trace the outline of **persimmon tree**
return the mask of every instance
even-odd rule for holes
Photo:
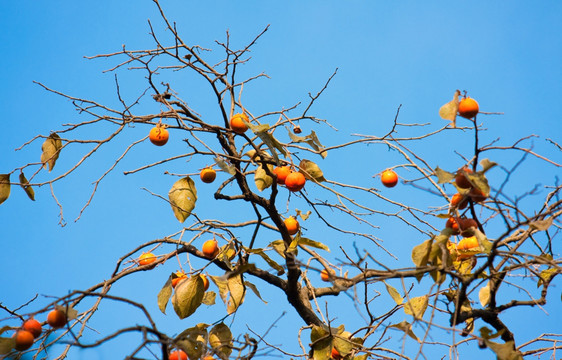
[[[534,151],[528,137],[506,145],[499,140],[481,144],[486,121],[500,114],[481,112],[467,119],[457,119],[459,100],[468,96],[456,90],[451,101],[436,105],[435,121],[430,124],[404,124],[399,121],[400,107],[383,135],[355,135],[353,139],[327,143],[317,134],[347,125],[314,116],[315,103],[328,88],[337,70],[304,101],[257,114],[245,94],[254,82],[266,80],[265,72],[241,78],[241,66],[251,67],[250,51],[265,34],[267,28],[238,50],[230,45],[230,34],[207,49],[183,37],[154,0],[167,31],[158,35],[149,21],[154,48],[139,50],[125,49],[89,58],[112,60],[119,108],[60,92],[38,82],[45,90],[69,100],[81,116],[81,121],[32,138],[23,148],[42,141],[41,161],[32,161],[0,176],[0,204],[19,186],[34,201],[35,189],[47,186],[61,211],[60,222],[64,226],[63,209],[53,185],[68,179],[119,136],[126,132],[145,133],[112,158],[94,181],[94,187],[78,218],[94,201],[100,183],[149,138],[157,146],[181,141],[183,151],[126,171],[125,175],[163,169],[162,182],[170,182],[169,194],[151,193],[181,225],[156,239],[147,239],[119,257],[109,277],[86,289],[71,291],[55,299],[22,299],[22,306],[14,310],[3,306],[0,353],[15,359],[27,353],[38,359],[57,341],[67,345],[54,359],[64,359],[72,348],[95,348],[129,333],[139,333],[139,342],[129,346],[129,359],[144,357],[168,359],[171,351],[179,348],[191,358],[249,359],[268,353],[283,357],[325,359],[412,359],[438,353],[444,358],[463,358],[460,344],[489,349],[500,359],[520,359],[529,355],[556,354],[562,333],[534,333],[525,343],[517,343],[509,321],[521,308],[535,307],[538,317],[554,300],[550,294],[561,273],[560,243],[561,185],[553,178],[539,195],[534,188],[522,193],[509,193],[515,172],[533,158],[545,167],[562,168],[561,163]],[[383,169],[373,169],[376,178],[349,184],[321,171],[332,153],[343,153],[357,147],[391,151],[403,160],[391,168],[402,178],[397,186],[424,197],[424,202],[396,200],[379,182]],[[257,332],[233,333],[230,325],[249,295],[261,298],[271,288],[284,294],[281,304],[300,319],[300,330],[288,338],[296,346],[280,345]],[[147,307],[136,299],[112,294],[113,285],[125,278],[159,270],[163,263],[180,260],[181,271],[167,273],[155,300],[161,312],[187,321],[184,332],[169,334],[158,325]],[[103,302],[119,302],[142,313],[146,325],[120,324],[120,328],[86,342],[84,335]],[[474,144],[472,152],[458,155],[457,163],[440,163],[438,155],[417,150],[417,143],[434,141],[450,133]],[[187,95],[175,91],[174,74],[186,72],[204,81],[208,93],[216,100],[216,112],[207,114]],[[395,266],[393,250],[376,232],[391,220],[400,226],[394,232],[415,234],[415,242],[403,242],[411,256],[408,266]],[[28,317],[44,323],[31,348],[22,350],[12,335]],[[197,211],[200,203],[217,202],[216,207],[228,208],[232,217],[214,219]],[[122,71],[130,71],[147,81],[146,89],[130,89],[118,81]],[[223,314],[220,321],[195,324],[188,322],[194,313],[204,313],[208,307]],[[54,308],[64,312],[67,322],[58,330],[44,322]],[[337,248],[330,248],[322,238],[327,232],[343,239]],[[199,186],[215,187],[213,198],[198,198]],[[68,152],[81,155],[72,163],[58,161]],[[183,160],[185,172],[171,172],[168,167]],[[552,140],[538,138],[560,151],[560,145]],[[346,307],[329,305],[336,299],[349,303]],[[494,159],[515,158],[515,163],[504,164]],[[96,139],[82,135],[95,128]],[[219,250],[206,243],[214,238]],[[360,159],[349,160],[365,167]]]

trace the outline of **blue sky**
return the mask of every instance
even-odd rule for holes
[[[458,87],[477,99],[483,112],[504,112],[504,116],[483,116],[486,131],[482,136],[483,143],[500,138],[504,145],[531,134],[543,136],[533,142],[535,149],[561,163],[561,153],[542,139],[562,140],[559,105],[562,88],[562,2],[462,2],[372,1],[206,2],[167,1],[164,7],[187,41],[216,50],[217,59],[221,53],[214,40],[224,41],[227,29],[234,47],[243,46],[270,24],[270,28],[253,49],[251,62],[240,69],[241,75],[269,74],[270,79],[256,81],[245,89],[245,104],[256,114],[291,106],[319,90],[337,67],[337,74],[313,109],[316,116],[327,119],[338,131],[318,129],[321,141],[328,146],[354,139],[351,134],[383,134],[388,131],[400,104],[400,123],[430,123],[434,129],[445,124],[436,113]],[[164,175],[164,167],[123,177],[122,172],[182,150],[180,141],[161,149],[144,144],[102,183],[93,201],[78,222],[74,222],[92,190],[92,184],[129,143],[144,136],[133,130],[100,153],[69,179],[54,186],[68,226],[58,227],[59,210],[46,187],[36,190],[36,201],[31,203],[20,189],[13,187],[11,197],[0,206],[1,236],[5,260],[0,263],[1,282],[0,302],[13,309],[38,294],[60,296],[73,289],[84,289],[110,276],[118,257],[145,242],[180,230],[167,205],[140,188],[166,195],[172,180]],[[115,65],[113,61],[87,60],[83,57],[119,51],[124,43],[128,49],[153,47],[147,20],[151,19],[156,31],[166,37],[154,4],[147,0],[132,2],[103,0],[86,4],[73,1],[37,2],[3,2],[0,6],[0,19],[5,30],[0,35],[0,72],[3,83],[0,92],[6,130],[0,136],[0,174],[40,158],[40,141],[19,151],[13,151],[36,135],[62,128],[60,124],[82,121],[69,101],[43,90],[35,81],[67,94],[117,106],[114,74],[101,72]],[[395,154],[375,146],[335,152],[320,164],[329,179],[379,186],[371,176],[401,160]],[[156,295],[168,275],[178,264],[167,264],[156,270],[132,276],[113,290],[139,300],[157,314]],[[435,143],[417,145],[416,149],[434,165],[454,169],[463,161],[454,151],[470,155],[471,137],[458,132]],[[410,266],[409,248],[424,240],[400,228],[398,223],[381,221],[377,234],[399,258],[399,262],[379,254],[395,266]],[[267,318],[247,310],[233,320],[237,329],[246,332],[246,322],[257,332],[264,332],[283,311],[278,292],[264,289],[262,294],[270,303],[266,306],[254,298],[247,301],[268,314]],[[205,114],[213,114],[214,101],[203,84],[186,75],[162,75],[195,108]],[[523,193],[537,184],[552,183],[561,170],[530,159],[527,170],[516,175],[512,189]],[[102,331],[139,320],[137,315],[109,304],[93,319],[93,326]],[[222,310],[220,303],[212,309],[199,309],[195,319],[180,321],[172,315],[155,317],[171,335],[198,322],[217,320]],[[197,212],[208,217],[232,214],[227,207],[212,201],[213,188],[200,188]],[[118,73],[123,96],[130,101],[145,88],[141,73]],[[272,343],[295,343],[294,316],[287,314],[270,334]],[[110,343],[108,347],[72,354],[72,359],[102,359],[121,352],[122,344]],[[335,234],[310,227],[309,232],[335,249],[341,243]],[[42,179],[61,173],[79,153],[65,153],[51,174],[44,173]],[[351,310],[341,295],[330,312],[341,320]],[[384,194],[402,202],[412,197],[410,192],[397,190]],[[556,328],[555,318],[560,311],[556,309],[539,325]],[[522,333],[523,341],[529,326],[517,318],[508,318]],[[493,154],[502,165],[510,166],[519,158]],[[208,164],[198,160],[187,166],[191,172]],[[80,135],[88,138],[104,132],[100,128]],[[171,170],[185,171],[186,163],[173,163]],[[398,175],[407,179],[411,174],[404,168]],[[206,318],[211,310],[218,313],[210,320]],[[492,352],[473,352],[493,358]],[[236,213],[241,219],[252,212]],[[123,321],[114,321],[117,313]],[[354,239],[340,239],[347,244]]]

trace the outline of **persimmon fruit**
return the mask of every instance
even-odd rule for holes
[[[292,235],[296,234],[299,230],[300,226],[297,220],[292,216],[290,216],[284,220],[284,223],[290,235]]]
[[[474,117],[479,111],[479,106],[477,102],[473,99],[469,97],[467,97],[460,100],[458,109],[459,115],[465,118],[470,119]]]
[[[33,335],[30,331],[24,330],[18,330],[15,334],[15,349],[18,351],[23,351],[28,349],[32,346],[35,339]]]
[[[306,178],[305,177],[302,173],[292,171],[285,179],[285,186],[287,187],[289,191],[293,192],[297,192],[301,190],[304,186],[306,182]]]
[[[238,134],[242,134],[246,132],[248,130],[248,126],[244,123],[244,121],[249,122],[249,119],[247,115],[243,113],[236,113],[238,114],[234,114],[230,120],[230,127],[234,132]]]
[[[148,265],[154,263],[157,259],[157,258],[153,253],[149,252],[147,253],[143,253],[139,256],[139,260],[138,261],[140,266]]]
[[[342,358],[342,357],[338,350],[334,347],[332,347],[331,354],[331,358],[337,360],[343,359]]]
[[[219,251],[218,243],[215,238],[214,239],[208,240],[203,244],[202,249],[202,251],[207,258],[214,258],[218,255]]]
[[[66,325],[67,321],[67,316],[65,312],[59,309],[54,309],[48,313],[47,319],[47,323],[54,329],[58,329],[63,327]]]
[[[391,188],[395,186],[398,182],[398,177],[396,173],[392,170],[386,170],[381,174],[381,178],[382,184],[386,187]]]
[[[208,168],[204,168],[200,173],[200,179],[205,183],[212,183],[216,178],[216,171],[213,169],[209,167]]]
[[[474,229],[478,227],[478,224],[475,219],[470,218],[468,219],[464,219],[460,218],[462,219],[458,219],[459,227],[462,236],[465,237],[470,237],[474,235]]]
[[[158,146],[162,146],[166,144],[169,138],[169,132],[163,125],[159,124],[158,125],[151,129],[149,133],[149,139],[153,144]]]
[[[291,169],[287,166],[281,166],[279,167],[275,167],[273,171],[275,175],[276,173],[277,179],[277,183],[283,185],[285,185],[285,181],[287,177],[291,172]]]
[[[472,188],[469,193],[469,195],[472,200],[473,201],[477,203],[483,202],[487,197],[485,193],[481,190],[476,188]]]
[[[28,331],[32,334],[34,338],[36,338],[40,336],[42,331],[42,326],[40,322],[32,318],[25,321],[22,326],[23,329]]]
[[[474,235],[470,237],[467,237],[462,239],[457,245],[457,250],[459,254],[458,259],[461,260],[468,258],[480,252],[480,247],[477,239]]]
[[[325,269],[323,269],[320,274],[321,280],[326,282],[330,280],[330,278],[331,272],[327,272],[329,271]]]
[[[184,273],[180,271],[179,271],[174,274],[178,276],[174,278],[172,278],[171,284],[173,288],[175,288],[179,282],[187,278],[187,275]]]
[[[169,355],[169,360],[187,360],[188,358],[187,354],[182,350],[178,350],[171,352]]]
[[[466,197],[459,193],[457,193],[453,195],[451,201],[451,205],[452,207],[456,207],[460,210],[464,209],[466,208],[468,204],[468,200]]]
[[[453,235],[457,235],[460,234],[459,225],[458,221],[453,217],[450,217],[446,222],[446,227],[452,229],[453,231]]]
[[[458,170],[455,177],[455,184],[460,188],[467,189],[472,187],[472,185],[466,175],[471,173],[473,172],[470,168],[466,167],[462,167],[464,168]]]

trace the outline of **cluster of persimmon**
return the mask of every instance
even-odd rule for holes
[[[301,190],[304,186],[306,182],[306,178],[302,173],[297,171],[293,171],[289,166],[278,166],[273,169],[273,173],[275,174],[277,178],[276,180],[277,184],[286,186],[289,191],[293,192],[297,192]]]
[[[24,351],[30,348],[34,342],[42,333],[42,324],[34,318],[30,318],[24,322],[14,335],[15,345],[15,350],[20,351]],[[67,322],[67,316],[65,312],[59,309],[54,309],[47,314],[47,324],[53,329],[58,329],[64,327]]]
[[[468,176],[466,176],[474,172],[473,170],[465,166],[458,170],[455,177],[455,183],[458,188],[464,189],[468,189],[468,195],[464,195],[460,193],[454,194],[451,200],[451,207],[455,207],[460,210],[465,209],[468,205],[468,199],[470,198],[473,202],[477,203],[482,202],[487,198],[486,194],[481,190],[473,186]]]
[[[170,360],[188,360],[188,357],[186,353],[182,350],[175,350],[171,352],[170,352],[168,357],[169,359]],[[207,355],[203,357],[203,360],[215,360],[215,358],[214,357],[210,355]]]
[[[474,235],[477,228],[478,228],[478,224],[476,220],[471,218],[451,217],[446,222],[446,228],[452,229],[452,235],[460,235],[463,237],[456,246],[457,260],[463,260],[469,258],[480,252],[480,246],[477,239]]]

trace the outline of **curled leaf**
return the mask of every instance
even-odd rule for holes
[[[458,97],[459,99],[460,91],[456,90],[452,100],[442,106],[439,110],[439,114],[442,119],[452,121],[453,128],[457,127],[456,126],[456,118],[458,110],[459,102]]]
[[[20,185],[24,190],[28,196],[32,201],[35,201],[35,194],[33,188],[30,186],[28,181],[23,173],[24,172],[20,173],[19,178]]]
[[[219,167],[222,170],[227,173],[231,175],[234,175],[236,171],[235,167],[233,165],[229,164],[225,161],[222,159],[218,157],[215,157],[215,162]]]
[[[59,135],[55,133],[51,133],[46,139],[42,146],[41,162],[43,163],[44,168],[48,168],[50,173],[54,167],[56,162],[60,154],[60,150],[62,149],[62,142]]]
[[[159,292],[157,298],[157,303],[160,310],[165,315],[165,311],[173,290],[172,283],[172,278],[168,276],[168,279],[162,288]]]
[[[304,237],[300,237],[298,244],[300,246],[304,245],[320,249],[330,252],[329,247],[322,243]]]
[[[168,194],[170,203],[175,216],[179,221],[183,223],[191,213],[195,206],[197,198],[197,192],[194,181],[189,177],[185,177],[175,182]]]
[[[327,153],[323,146],[320,142],[315,132],[311,130],[311,134],[304,136],[298,136],[292,133],[290,129],[287,129],[292,142],[297,143],[301,143],[303,142],[308,144],[311,148],[320,153],[321,157],[326,159]]]
[[[10,184],[10,174],[0,174],[0,204],[1,204],[6,200],[7,200],[10,194],[11,187]]]
[[[388,326],[391,328],[395,328],[403,331],[409,336],[413,339],[419,342],[419,340],[412,330],[412,325],[405,320],[402,321],[402,322]]]

